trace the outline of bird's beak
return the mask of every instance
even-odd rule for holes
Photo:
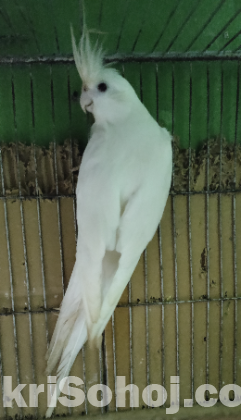
[[[84,107],[84,111],[86,114],[87,111],[91,112],[92,108],[91,110],[91,106],[93,103],[93,101],[92,101]]]
[[[91,112],[91,106],[93,103],[93,101],[88,93],[88,91],[82,91],[82,93],[80,99],[80,103],[82,110],[86,113],[87,111]]]

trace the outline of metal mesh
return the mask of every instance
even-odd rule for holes
[[[127,79],[131,81],[141,99],[159,123],[167,126],[175,137],[180,137],[180,148],[186,148],[185,187],[180,187],[175,178],[177,161],[173,165],[173,183],[163,219],[153,240],[148,246],[105,331],[101,350],[97,352],[85,346],[77,358],[72,370],[73,375],[83,378],[85,401],[82,406],[70,409],[57,407],[56,414],[91,414],[118,410],[116,399],[117,375],[126,376],[126,383],[134,383],[141,389],[152,383],[159,383],[169,389],[170,376],[180,376],[181,383],[179,399],[182,406],[185,398],[193,399],[198,385],[211,382],[219,391],[227,383],[241,384],[240,358],[241,344],[239,339],[241,259],[241,223],[240,140],[241,136],[240,107],[240,29],[236,29],[241,10],[230,11],[211,36],[209,29],[214,28],[226,1],[220,1],[202,21],[188,40],[188,36],[203,2],[194,1],[175,29],[177,2],[173,0],[160,31],[148,45],[144,55],[138,48],[147,33],[146,8],[136,21],[137,31],[126,54],[121,48],[130,13],[130,2],[126,2],[119,28],[107,62],[113,61]],[[74,262],[75,244],[77,235],[75,191],[76,174],[69,171],[68,194],[64,189],[64,172],[58,147],[60,129],[70,138],[67,160],[70,168],[78,161],[74,144],[78,104],[76,100],[76,81],[72,56],[58,48],[56,56],[41,52],[36,32],[30,24],[29,29],[37,47],[37,54],[2,56],[0,62],[3,75],[8,74],[6,84],[11,91],[11,114],[13,118],[11,130],[6,131],[6,136],[15,142],[12,161],[8,159],[5,144],[0,148],[0,204],[2,303],[0,310],[0,369],[1,379],[0,396],[3,403],[3,376],[12,375],[15,386],[21,383],[46,384],[44,356],[55,325],[57,311],[67,285]],[[51,145],[52,177],[40,192],[40,176],[46,169],[47,162],[40,164],[38,148],[40,136],[46,137],[46,132],[40,129],[43,119],[38,117],[45,105],[39,98],[40,87],[45,87],[48,97],[47,105],[50,115],[46,124]],[[26,111],[28,118],[28,127],[24,133],[29,135],[34,175],[30,189],[26,190],[21,166],[23,115]],[[88,403],[87,392],[93,383],[106,383],[113,392],[112,401],[106,408],[95,408]],[[28,415],[41,416],[45,412],[46,398],[39,395],[39,407],[6,409],[0,402],[0,416]],[[198,186],[193,180],[193,148],[200,149],[205,141],[205,165],[199,162],[204,174]],[[28,89],[27,105],[21,108],[21,74]],[[105,28],[104,9],[106,4],[102,1],[98,7],[99,29]],[[59,91],[62,87],[65,92],[65,111],[61,115]],[[217,138],[218,149],[215,156],[210,151],[213,137]],[[56,24],[54,34],[56,46],[61,44],[58,34],[60,27]],[[31,22],[30,15],[20,8],[19,12],[26,22]],[[231,153],[228,170],[224,173],[224,157]],[[1,18],[8,22],[8,8],[2,7]],[[57,87],[61,70],[64,83]],[[22,394],[28,403],[28,393],[25,389]],[[88,132],[89,122],[82,120],[86,127],[84,132]],[[227,183],[227,171],[233,182]],[[1,143],[6,141],[1,130]],[[211,172],[215,160],[215,175]],[[148,14],[153,7],[150,2]]]

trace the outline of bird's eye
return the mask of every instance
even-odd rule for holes
[[[102,82],[97,86],[97,87],[100,92],[105,92],[107,89],[107,87],[106,83]]]

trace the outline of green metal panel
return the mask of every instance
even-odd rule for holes
[[[115,65],[133,85],[137,93],[151,113],[159,122],[180,138],[180,144],[184,147],[199,147],[206,138],[213,136],[223,136],[230,142],[241,139],[240,103],[237,87],[240,75],[238,60],[241,55],[241,5],[239,0],[177,0],[121,0],[85,0],[85,6],[87,25],[92,31],[93,42],[98,38],[103,44],[108,58],[116,61]],[[78,100],[81,88],[81,83],[72,59],[70,36],[70,23],[74,28],[76,38],[80,37],[83,17],[82,4],[79,0],[20,0],[0,0],[0,141],[5,142],[17,141],[46,145],[53,139],[61,143],[68,137],[77,138],[83,150],[87,140],[88,124],[85,116],[80,108]]]
[[[191,51],[202,52],[207,50],[215,52],[225,50],[231,51],[240,50],[241,42],[241,31],[240,27],[241,5],[239,0],[179,0],[122,0],[86,0],[85,4],[87,24],[91,28],[104,33],[104,46],[110,55],[118,51],[129,55],[133,50],[137,53],[148,54],[154,51],[157,53],[170,51],[175,52],[184,52]],[[74,26],[77,36],[81,34],[82,11],[81,2],[77,0],[35,0],[1,0],[0,27],[0,41],[1,49],[0,56],[5,57],[19,56],[54,55],[59,54],[64,55],[72,53],[69,32],[70,22]]]

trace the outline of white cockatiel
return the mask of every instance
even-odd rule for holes
[[[75,63],[83,83],[80,104],[84,112],[91,112],[95,120],[91,130],[91,137],[85,150],[79,172],[76,194],[77,204],[78,239],[77,243],[76,260],[67,290],[62,303],[57,323],[48,352],[47,372],[50,373],[61,357],[57,373],[57,384],[67,376],[78,353],[86,341],[100,345],[103,332],[135,268],[142,253],[154,234],[161,219],[170,189],[172,166],[172,156],[171,137],[167,130],[159,126],[138,98],[130,83],[116,71],[103,64],[103,53],[98,44],[92,49],[85,25],[79,46],[77,46],[72,32],[72,41]],[[50,416],[54,408],[49,407],[45,416]]]

